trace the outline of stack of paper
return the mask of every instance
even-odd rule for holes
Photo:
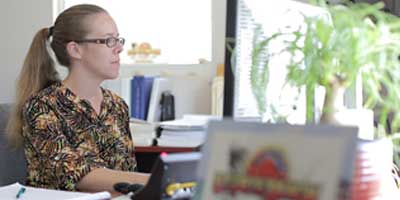
[[[160,122],[160,127],[164,129],[175,130],[204,130],[207,126],[208,122],[211,120],[221,120],[222,118],[218,116],[206,115],[184,115],[182,119],[180,119],[169,121]]]
[[[14,183],[14,184],[1,187],[0,188],[1,200],[13,200],[17,199],[16,194],[20,193],[18,199],[23,200],[55,200],[53,199],[62,200],[99,200],[110,199],[111,197],[110,193],[107,192],[91,193],[74,192],[57,190],[44,189],[25,186],[18,183]],[[24,192],[19,192],[21,188],[25,188]]]
[[[176,131],[170,130],[163,130],[161,131],[161,135],[157,140],[157,144],[158,146],[179,147],[197,147],[203,144],[205,140],[206,134],[205,130],[174,130]]]
[[[131,135],[135,146],[152,146],[154,142],[157,137],[157,133],[158,125],[157,123],[148,123],[150,122],[135,119],[131,119],[130,126]]]
[[[207,125],[210,120],[217,120],[221,119],[221,117],[205,115],[185,115],[182,119],[160,122],[161,133],[159,138],[157,140],[157,146],[180,147],[197,147],[203,144],[206,138],[206,131]]]

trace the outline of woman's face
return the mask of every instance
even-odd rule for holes
[[[101,80],[112,79],[117,78],[119,74],[120,60],[119,55],[123,49],[122,44],[118,43],[113,47],[109,47],[105,44],[87,43],[82,43],[82,64],[88,72]],[[113,19],[106,13],[101,13],[88,17],[86,22],[89,32],[85,39],[105,39],[111,37],[119,37],[118,29]]]

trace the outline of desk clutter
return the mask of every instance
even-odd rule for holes
[[[211,120],[204,116],[205,123],[192,124],[191,129],[205,129],[207,136],[201,147],[201,152],[161,154],[152,168],[150,178],[147,184],[143,186],[139,185],[124,184],[117,186],[127,195],[115,198],[120,200],[124,199],[143,200],[167,200],[190,199],[198,200],[219,199],[239,199],[243,200],[258,199],[334,200],[339,199],[349,200],[400,199],[399,191],[391,174],[392,154],[392,146],[388,140],[366,141],[357,138],[357,128],[322,125],[303,125],[267,124],[252,122],[236,122],[228,120]],[[104,192],[91,194],[34,188],[15,183],[11,185],[0,187],[0,199],[15,199],[18,194],[18,199],[43,200],[57,199],[74,200],[89,200],[110,199],[110,193]],[[185,129],[187,125],[183,124],[179,121],[164,123],[163,128],[171,126],[175,129]],[[24,192],[20,192],[22,188],[26,188]]]
[[[155,122],[175,119],[175,97],[172,91],[173,87],[172,82],[169,78],[156,76],[134,75],[136,76],[110,81],[106,81],[102,86],[115,92],[123,98],[128,105],[130,117],[151,122]]]
[[[145,121],[132,118],[130,124],[130,128],[132,136],[135,146],[150,146],[173,147],[197,147],[201,146],[204,142],[206,137],[206,133],[207,123],[211,120],[221,120],[221,117],[216,116],[204,115],[184,115],[183,118],[179,119],[152,123]]]
[[[202,158],[198,168],[199,186],[196,190],[195,199],[260,199],[333,200],[340,199],[353,200],[376,199],[400,199],[399,192],[391,175],[392,157],[392,149],[391,142],[387,140],[371,141],[362,141],[357,138],[357,128],[321,125],[314,125],[296,126],[284,124],[266,124],[247,122],[219,121],[211,121],[208,126],[208,135],[205,143],[202,148]]]
[[[399,199],[399,192],[390,173],[392,161],[391,143],[387,140],[369,141],[357,139],[357,128],[320,125],[295,126],[278,124],[267,124],[248,122],[235,122],[234,121],[209,121],[207,128],[208,135],[200,153],[177,153],[160,156],[152,171],[152,175],[147,185],[132,196],[132,199],[161,199],[165,200],[180,199],[239,199],[243,200],[260,199],[333,200],[339,199],[350,200]]]
[[[118,191],[122,191],[122,193],[126,195],[115,198],[115,200],[126,200],[130,199],[135,200],[182,200],[184,199],[189,200],[193,198],[195,193],[195,189],[197,185],[197,177],[196,170],[199,165],[201,157],[201,153],[196,152],[194,153],[181,153],[164,155],[159,157],[152,169],[150,178],[147,184],[143,187],[136,185],[137,184],[131,185],[127,183],[118,183],[113,187],[118,189]]]

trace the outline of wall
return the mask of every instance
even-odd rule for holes
[[[53,16],[53,0],[47,0],[33,1],[27,0],[15,0],[11,1],[0,1],[0,20],[2,28],[0,35],[4,40],[0,46],[1,63],[0,72],[0,102],[12,102],[14,97],[15,87],[15,81],[21,68],[22,63],[31,41],[37,30],[51,25]],[[225,22],[226,0],[212,1],[212,2],[212,23],[213,35],[212,62],[199,66],[175,66],[166,68],[165,66],[139,66],[122,66],[121,75],[123,77],[131,76],[137,72],[150,75],[159,74],[179,78],[178,83],[176,87],[178,102],[183,102],[178,114],[192,113],[207,114],[211,113],[211,82],[216,73],[216,65],[224,62]],[[61,74],[66,74],[64,70]],[[184,77],[190,75],[188,79]]]
[[[216,74],[216,66],[224,62],[225,42],[226,0],[220,0],[218,1],[212,1],[212,56],[212,62],[198,65],[178,65],[152,64],[125,64],[121,65],[120,78],[129,78],[136,74],[153,75],[160,75],[169,78],[172,82],[173,85],[172,92],[175,96],[176,110],[176,117],[180,117],[185,114],[211,114],[211,88],[212,80]],[[121,90],[121,84],[118,79],[104,82],[103,86],[112,89],[117,92]],[[67,71],[61,67],[60,68],[62,77],[66,75]]]
[[[34,34],[41,28],[52,24],[52,0],[42,0],[38,1],[24,0],[13,0],[11,1],[0,1],[0,23],[1,27],[0,36],[1,40],[0,51],[0,103],[8,102],[12,102],[14,98],[15,88],[15,80],[21,68],[24,58]]]
[[[211,88],[212,80],[216,75],[216,65],[224,63],[225,45],[225,34],[226,12],[226,0],[212,0],[212,52],[212,61],[213,62],[199,65],[177,65],[165,67],[165,65],[153,65],[145,64],[125,65],[121,66],[120,77],[131,77],[136,74],[157,75],[168,77],[172,80],[173,87],[171,92],[175,95],[176,111],[176,115],[178,118],[185,114],[211,114]],[[111,85],[115,85],[115,83],[111,83]]]

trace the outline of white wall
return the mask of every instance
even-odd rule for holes
[[[210,63],[198,65],[175,65],[166,67],[164,64],[156,65],[141,64],[129,65],[125,65],[121,66],[120,76],[126,78],[131,77],[136,74],[155,75],[159,75],[167,77],[172,80],[173,87],[172,91],[175,96],[176,117],[178,118],[185,114],[211,114],[211,88],[212,80],[216,75],[216,65],[224,63],[225,45],[225,34],[226,12],[226,0],[212,0],[212,62]]]
[[[32,39],[34,35],[40,28],[51,25],[52,21],[52,0],[42,0],[38,1],[26,0],[13,0],[11,1],[0,1],[0,24],[1,28],[0,35],[1,40],[0,51],[0,103],[8,102],[12,102],[14,98],[15,88],[15,81],[20,70],[26,53],[30,45]]]
[[[15,89],[15,81],[21,68],[22,63],[31,41],[34,35],[40,28],[52,25],[53,11],[53,0],[47,0],[33,1],[31,0],[14,0],[10,1],[0,1],[0,21],[1,27],[0,36],[3,40],[0,46],[0,103],[13,101]],[[123,77],[128,77],[138,72],[145,74],[153,75],[157,74],[180,77],[179,83],[175,89],[177,92],[178,102],[183,102],[178,110],[179,115],[188,113],[209,114],[211,111],[211,80],[216,75],[216,65],[224,62],[225,40],[225,30],[226,0],[212,0],[212,25],[213,33],[212,40],[213,44],[212,51],[212,63],[205,64],[200,66],[176,66],[165,68],[165,66],[142,66],[138,65],[134,66],[123,66],[120,75]],[[182,77],[190,75],[188,79]],[[186,79],[186,83],[181,81]],[[191,76],[193,81],[189,80]]]

